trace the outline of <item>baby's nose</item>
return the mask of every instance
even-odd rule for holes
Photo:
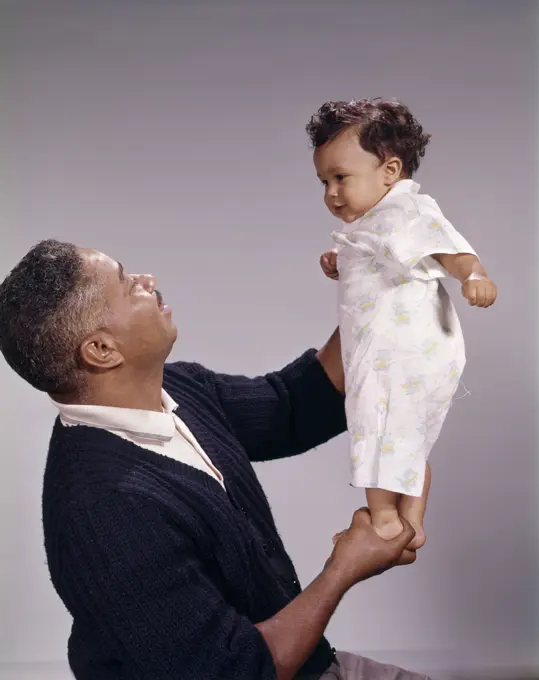
[[[338,187],[334,185],[335,186],[328,186],[327,191],[327,195],[333,198],[337,196],[338,194]]]

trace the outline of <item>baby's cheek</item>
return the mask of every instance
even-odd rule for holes
[[[347,204],[354,207],[361,208],[365,200],[365,191],[359,186],[356,185],[354,186],[347,187],[346,192],[346,200]]]

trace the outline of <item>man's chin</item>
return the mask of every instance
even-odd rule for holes
[[[178,335],[178,330],[175,324],[171,322],[171,326],[169,336],[169,341],[165,359],[169,356],[177,339]]]

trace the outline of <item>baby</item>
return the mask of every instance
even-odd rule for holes
[[[332,214],[341,220],[341,227],[332,234],[337,247],[321,256],[321,267],[328,277],[339,280],[339,319],[346,392],[345,407],[351,446],[352,486],[365,488],[374,527],[381,537],[389,539],[402,532],[401,515],[412,524],[417,533],[409,548],[418,549],[425,543],[423,522],[430,482],[429,452],[436,441],[458,385],[465,363],[464,339],[455,310],[439,279],[452,275],[462,283],[462,293],[471,305],[488,308],[496,300],[496,289],[469,243],[457,232],[431,197],[419,193],[420,187],[413,179],[430,137],[405,106],[397,101],[364,100],[326,102],[311,119],[306,128],[314,149],[314,165],[324,188],[324,202]]]

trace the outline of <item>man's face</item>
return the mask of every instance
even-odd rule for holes
[[[104,254],[94,250],[81,250],[89,275],[96,277],[103,289],[106,325],[104,330],[112,336],[126,363],[137,368],[151,367],[158,361],[164,361],[170,352],[177,336],[177,329],[172,320],[172,312],[163,302],[161,294],[155,289],[156,279],[150,275],[131,274],[125,271],[122,265]]]

